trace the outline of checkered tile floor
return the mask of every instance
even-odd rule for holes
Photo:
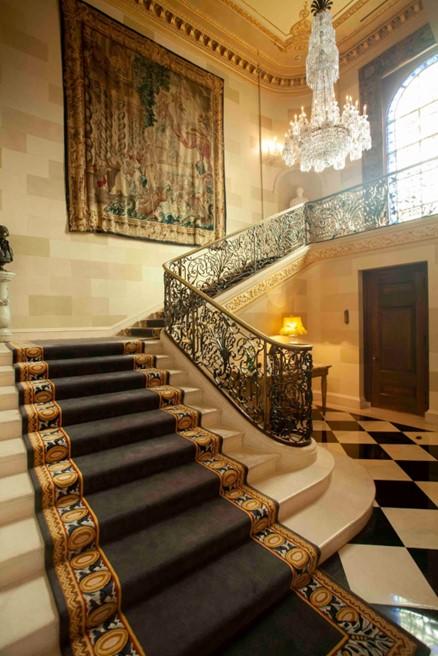
[[[365,415],[329,410],[323,416],[319,408],[313,410],[314,439],[330,451],[358,459],[374,479],[376,487],[376,501],[369,523],[354,539],[322,565],[322,569],[401,625],[431,647],[434,656],[438,651],[438,432],[419,430],[407,425],[376,419]]]

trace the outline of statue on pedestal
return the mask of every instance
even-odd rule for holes
[[[10,323],[11,318],[9,305],[8,286],[9,282],[15,277],[15,273],[5,270],[3,266],[13,261],[13,252],[8,240],[9,232],[6,226],[0,225],[0,342],[9,341],[11,336]]]
[[[296,196],[291,198],[289,201],[289,207],[292,208],[294,207],[302,204],[308,202],[308,198],[304,196],[304,188],[299,186],[296,189]]]
[[[4,265],[11,263],[13,260],[13,252],[7,238],[9,237],[9,232],[6,226],[0,224],[0,270],[4,271]]]

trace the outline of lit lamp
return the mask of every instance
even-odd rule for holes
[[[307,331],[304,326],[302,322],[302,318],[299,316],[288,316],[283,318],[283,322],[282,326],[280,330],[280,335],[294,338],[302,336],[307,334]],[[289,340],[293,342],[297,340],[291,339]]]

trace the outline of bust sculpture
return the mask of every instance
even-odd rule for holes
[[[291,208],[302,204],[307,202],[308,198],[304,196],[304,188],[300,187],[296,187],[296,196],[291,198],[289,202],[289,207]]]
[[[4,265],[13,262],[13,252],[11,247],[8,241],[9,232],[6,226],[0,224],[0,270],[4,270]]]

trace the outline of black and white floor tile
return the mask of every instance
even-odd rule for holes
[[[372,515],[366,527],[336,554],[320,567],[383,613],[412,633],[429,646],[433,655],[438,656],[438,431],[425,430],[360,414],[327,410],[324,416],[317,407],[314,411],[314,439],[330,451],[359,460],[376,482],[376,499]]]

